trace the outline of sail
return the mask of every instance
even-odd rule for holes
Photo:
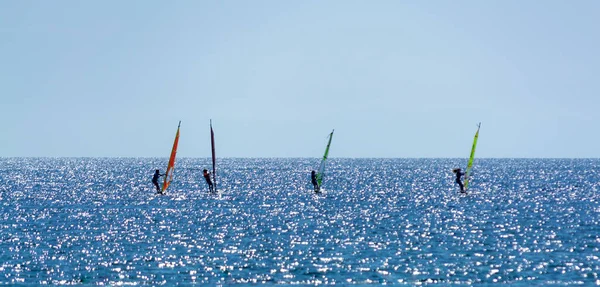
[[[481,123],[480,124],[479,122],[477,131],[474,137],[473,143],[471,151],[470,156],[466,170],[465,177],[464,186],[465,192],[468,188],[469,184],[469,177],[472,169],[475,152],[478,139],[479,131]]]
[[[214,133],[212,127],[212,121],[211,119],[210,124],[211,141],[212,157],[212,171],[213,177],[214,191],[217,192],[216,170],[216,161],[215,148]]]
[[[166,191],[173,179],[174,175],[174,167],[179,138],[180,132],[179,133],[181,120],[179,122],[176,134],[171,153],[169,160],[167,169],[165,175],[164,182],[162,188],[162,192]]]
[[[325,168],[325,164],[326,160],[327,160],[331,142],[333,136],[334,130],[331,130],[333,131],[329,134],[329,138],[324,155],[320,164],[319,170],[316,176],[318,185],[321,186],[323,180]]]

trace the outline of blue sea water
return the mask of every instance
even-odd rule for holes
[[[314,195],[310,182],[310,170],[318,167],[318,159],[223,159],[218,162],[218,195],[209,194],[200,170],[210,167],[209,159],[177,159],[174,181],[165,196],[156,195],[151,183],[153,169],[164,171],[167,159],[131,158],[0,158],[0,283],[12,285],[64,284],[117,285],[161,285],[188,284],[209,285],[300,284],[311,285],[326,284],[459,285],[499,283],[512,286],[600,284],[600,159],[477,159],[469,195],[458,194],[451,168],[465,166],[466,159],[333,159],[329,161],[322,194]]]

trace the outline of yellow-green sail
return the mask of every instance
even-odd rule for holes
[[[329,135],[329,137],[328,144],[327,144],[325,152],[320,165],[319,170],[316,176],[318,185],[321,186],[323,179],[325,168],[325,164],[326,160],[327,160],[331,142],[333,136],[334,130],[332,130],[332,131]]]
[[[472,169],[474,157],[475,155],[476,147],[478,139],[479,131],[481,123],[480,124],[479,122],[477,131],[474,137],[474,139],[471,151],[470,156],[466,170],[465,177],[464,186],[465,192],[468,188],[469,184],[469,177]]]

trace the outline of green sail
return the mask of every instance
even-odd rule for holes
[[[333,136],[334,130],[332,130],[332,131],[329,135],[329,137],[328,144],[327,144],[325,152],[320,165],[319,170],[316,176],[318,185],[321,186],[323,179],[325,168],[325,164],[326,160],[327,160],[331,142]]]
[[[465,192],[468,188],[469,184],[469,177],[472,169],[474,157],[475,155],[476,147],[478,139],[479,131],[481,123],[480,124],[479,122],[477,131],[474,137],[474,139],[471,151],[470,156],[466,170],[465,177],[464,186]]]

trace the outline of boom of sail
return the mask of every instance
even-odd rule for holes
[[[177,151],[178,143],[180,132],[180,125],[181,121],[179,121],[179,122],[176,134],[171,153],[169,160],[167,169],[165,175],[164,182],[162,188],[162,192],[164,193],[169,186],[173,179],[174,175],[174,168],[176,155]]]
[[[468,189],[470,180],[470,174],[473,166],[473,162],[475,154],[478,137],[481,124],[479,122],[477,130],[475,134],[471,151],[470,156],[466,170],[465,175],[464,187],[465,191]]]

